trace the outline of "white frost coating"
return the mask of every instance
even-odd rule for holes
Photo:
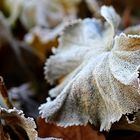
[[[0,118],[6,121],[8,120],[6,119],[10,119],[6,116],[12,116],[10,117],[15,118],[16,122],[14,122],[14,126],[12,123],[10,124],[11,123],[7,124],[12,126],[10,127],[14,127],[13,128],[17,125],[24,129],[27,134],[29,138],[29,140],[37,140],[37,131],[35,130],[36,126],[35,122],[34,122],[33,118],[27,117],[29,118],[25,118],[25,117],[22,110],[18,110],[15,108],[11,109],[7,109],[3,108],[0,107]]]
[[[39,107],[42,117],[48,122],[54,122],[61,126],[67,127],[73,125],[84,125],[89,122],[100,129],[100,131],[106,130],[110,129],[112,123],[119,121],[121,117],[127,113],[131,113],[137,111],[140,107],[139,80],[138,76],[139,70],[138,68],[140,64],[140,37],[136,36],[128,36],[123,33],[115,37],[115,33],[117,29],[119,17],[113,8],[103,6],[101,9],[101,13],[104,17],[106,21],[105,23],[100,23],[102,22],[95,19],[86,19],[80,22],[67,27],[61,37],[58,49],[56,49],[55,54],[48,59],[45,65],[45,76],[48,81],[53,82],[60,78],[65,77],[61,84],[56,87],[50,91],[50,95],[57,96],[55,100],[43,104]]]
[[[104,49],[101,44],[97,42],[98,38],[100,41],[102,38],[102,34],[100,34],[100,29],[101,31],[102,26],[100,22],[94,19],[86,19],[82,22],[81,20],[75,21],[68,26],[68,28],[66,28],[62,34],[60,39],[59,40],[59,44],[60,44],[58,49],[55,49],[55,56],[51,56],[50,59],[47,60],[45,66],[45,78],[52,84],[55,80],[64,76],[73,70],[82,62],[85,57],[90,57],[86,55],[88,54],[86,53],[91,53],[91,48],[93,48],[95,50],[91,55],[95,55],[95,56]],[[94,46],[91,44],[95,44]],[[80,34],[79,32],[80,30]]]
[[[124,32],[127,34],[136,35],[140,35],[140,24],[133,26],[125,29]]]
[[[115,34],[116,30],[117,29],[120,22],[120,17],[115,11],[113,7],[102,6],[101,10],[101,14],[111,26],[112,32],[112,38]]]
[[[80,0],[70,0],[72,1],[66,0],[40,0],[42,1],[34,0],[29,0],[31,1],[25,0],[14,0],[14,4],[12,0],[6,0],[4,1],[9,9],[10,12],[9,23],[12,24],[18,19],[21,21],[25,28],[30,29],[33,27],[37,26],[50,27],[48,28],[54,27],[60,23],[64,20],[75,19],[77,12],[77,5],[82,1]]]
[[[95,14],[98,15],[100,11],[100,7],[98,2],[96,1],[98,0],[85,0],[86,3],[90,11]]]

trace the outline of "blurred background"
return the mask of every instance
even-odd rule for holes
[[[122,19],[119,28],[120,31],[130,26],[136,25],[140,23],[140,1],[136,0],[0,0],[0,75],[4,78],[5,84],[7,88],[9,97],[13,105],[19,109],[22,109],[27,116],[31,116],[37,119],[39,115],[38,112],[38,107],[41,103],[45,101],[48,95],[48,91],[54,86],[50,85],[45,81],[44,76],[44,71],[43,67],[46,60],[52,53],[51,49],[58,46],[58,39],[60,34],[63,30],[67,23],[72,20],[88,18],[101,18],[100,13],[100,7],[103,5],[110,5],[114,7]],[[46,132],[41,132],[43,136]]]

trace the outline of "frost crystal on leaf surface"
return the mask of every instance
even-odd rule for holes
[[[92,19],[87,19],[70,24],[64,31],[59,41],[59,47],[55,50],[53,55],[46,61],[45,68],[45,77],[50,83],[54,83],[57,79],[63,78],[64,80],[56,87],[49,92],[50,96],[55,97],[55,100],[42,104],[39,109],[42,116],[48,122],[54,122],[61,126],[67,127],[73,125],[85,125],[89,122],[100,129],[100,131],[106,130],[110,129],[112,123],[119,121],[123,114],[130,113],[137,111],[140,107],[140,97],[139,93],[138,72],[138,67],[140,64],[140,36],[136,35],[127,35],[123,33],[115,36],[120,20],[120,18],[112,7],[103,6],[101,9],[101,14],[104,18],[106,22],[101,22],[100,20]]]
[[[33,140],[37,140],[37,131],[35,130],[36,126],[35,122],[34,122],[33,118],[27,117],[29,118],[25,118],[24,113],[23,115],[23,111],[19,110],[18,110],[15,108],[11,109],[7,109],[0,107],[0,136],[1,140],[13,140],[18,139],[22,140],[24,139]]]

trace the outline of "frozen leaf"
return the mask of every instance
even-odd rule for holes
[[[15,0],[14,2],[11,0],[5,0],[4,5],[5,3],[5,8],[6,8],[8,12],[9,10],[10,15],[9,19],[8,17],[9,23],[10,24],[14,24],[16,20],[17,20],[20,15],[21,10],[23,2],[25,1],[23,0]]]
[[[25,118],[23,111],[19,110],[15,109],[17,108],[10,109],[8,108],[12,108],[12,106],[9,100],[8,94],[2,78],[1,76],[0,78],[0,139],[5,140],[13,140],[17,139],[24,140],[24,139],[31,140],[36,140],[37,138],[37,133],[35,129],[36,127],[35,123],[33,119],[28,117],[29,118]],[[1,98],[2,100],[4,102],[1,102]]]
[[[29,29],[36,26],[50,27],[54,27],[60,23],[64,20],[68,19],[72,19],[76,17],[77,9],[77,4],[82,0],[70,0],[72,1],[64,0],[41,0],[43,1],[33,0],[28,1],[26,0],[15,0],[14,2],[11,0],[6,0],[6,4],[8,8],[9,6],[9,10],[11,14],[9,18],[9,22],[12,24],[19,18],[23,25],[28,29]]]
[[[80,20],[75,21],[72,23],[70,23],[69,28],[65,28],[64,35],[62,35],[59,41],[59,48],[55,50],[56,49],[53,50],[55,55],[50,57],[52,58],[48,60],[46,64],[45,73],[46,79],[52,84],[54,80],[66,75],[74,69],[82,62],[85,57],[90,57],[90,55],[96,55],[106,49],[110,49],[110,44],[113,43],[109,40],[112,40],[117,26],[119,21],[119,17],[115,12],[113,8],[111,6],[107,11],[105,6],[104,8],[103,6],[102,11],[107,18],[111,26],[111,29],[110,27],[106,27],[106,30],[103,32],[101,32],[103,27],[99,21],[95,19],[85,19],[84,21],[80,22]],[[116,23],[115,21],[111,16],[116,17]],[[91,52],[91,48],[92,48],[96,51],[94,51],[90,54]],[[103,43],[102,43],[98,41],[102,39]],[[105,48],[104,48],[103,44],[107,44]],[[112,21],[111,22],[111,17],[114,20]],[[107,15],[112,14],[110,17]],[[108,22],[105,26],[108,26]]]
[[[25,37],[25,41],[30,44],[32,44],[34,41],[36,36],[38,39],[39,40],[41,40],[39,41],[43,43],[41,44],[45,44],[48,43],[48,42],[53,40],[61,33],[65,26],[65,22],[64,24],[58,25],[56,28],[52,29],[44,28],[36,27],[31,30]]]
[[[85,2],[86,2],[89,9],[92,13],[96,16],[100,15],[99,12],[100,11],[99,2],[96,0],[85,0]]]
[[[31,84],[27,83],[25,83],[18,87],[14,87],[10,89],[9,88],[8,94],[9,92],[9,98],[15,108],[16,107],[18,109],[20,109],[24,111],[27,116],[30,116],[36,118],[38,115],[38,111],[37,109],[39,105],[40,104],[35,101],[36,100],[31,99],[35,96],[33,96],[35,93],[34,89],[32,88]]]
[[[36,127],[35,123],[32,118],[25,118],[25,117],[22,111],[20,110],[14,109],[16,108],[10,109],[5,109],[0,107],[0,130],[1,134],[0,137],[2,140],[13,140],[18,139],[23,140],[27,139],[25,140],[36,140],[37,138],[37,133],[35,129]]]
[[[107,20],[103,23],[94,19],[87,19],[73,24],[67,27],[64,32],[60,39],[59,47],[54,51],[55,55],[52,56],[47,60],[45,68],[45,76],[48,81],[52,83],[58,79],[65,76],[65,78],[62,83],[55,88],[50,91],[50,94],[57,96],[55,100],[51,101],[41,105],[39,109],[42,116],[48,122],[54,122],[61,126],[67,127],[73,125],[85,125],[89,122],[102,131],[110,129],[112,123],[119,121],[122,116],[126,114],[136,112],[140,107],[140,99],[138,77],[138,67],[140,64],[140,36],[136,35],[127,35],[123,33],[119,35],[115,36],[120,19],[113,8],[104,6],[101,9],[101,15]]]
[[[32,17],[33,20],[32,21],[34,21],[34,25],[39,25],[51,28],[49,27],[54,27],[63,21],[63,20],[72,19],[76,17],[76,5],[81,1],[79,0],[74,0],[70,1],[66,0],[44,0],[40,2],[36,0],[29,2],[31,3],[30,5],[32,6],[29,6],[29,3],[26,3],[25,2],[24,6],[21,19],[25,26],[26,24],[27,28],[29,25],[29,21],[31,21],[31,19],[30,18]],[[29,14],[34,16],[29,16],[28,16]]]
[[[51,53],[51,48],[56,46],[58,45],[58,41],[57,39],[60,34],[66,25],[65,24],[67,23],[63,23],[59,25],[53,29],[43,28],[42,28],[38,26],[34,28],[27,34],[26,33],[25,40],[25,41],[37,50],[37,52],[41,58],[45,59],[46,55]]]
[[[125,29],[125,33],[128,34],[132,34],[137,35],[135,34],[140,35],[140,25],[134,25],[136,26],[129,27]]]
[[[1,48],[2,47],[6,44],[11,44],[12,47],[14,44],[14,43],[11,32],[10,33],[10,29],[7,21],[2,12],[0,10],[0,50]]]
[[[117,29],[118,26],[120,21],[120,16],[118,15],[113,7],[102,6],[101,10],[101,14],[106,20],[110,25],[112,30]]]

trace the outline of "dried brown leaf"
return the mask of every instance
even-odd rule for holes
[[[38,121],[38,132],[40,137],[51,137],[62,138],[64,140],[105,140],[105,138],[103,134],[98,132],[97,130],[92,128],[90,125],[84,126],[73,126],[66,128],[61,127],[57,126],[54,124],[45,123],[45,121],[44,120],[39,118]]]

